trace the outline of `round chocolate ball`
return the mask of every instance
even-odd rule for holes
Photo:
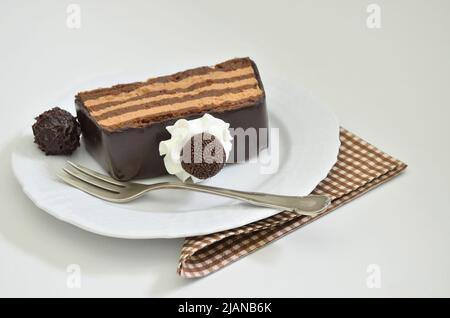
[[[225,151],[221,143],[213,135],[206,133],[202,133],[193,136],[183,147],[181,154],[181,165],[184,170],[193,176],[199,179],[206,179],[215,175],[224,167],[226,159]]]
[[[36,122],[32,127],[35,138],[35,142],[46,155],[71,155],[80,145],[80,138],[81,130],[78,121],[68,112],[57,107],[43,113],[36,118]]]

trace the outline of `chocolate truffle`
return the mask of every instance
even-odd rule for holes
[[[68,112],[57,107],[43,113],[36,118],[36,122],[32,127],[35,138],[35,142],[46,155],[71,155],[80,145],[80,139],[81,129],[77,119]]]
[[[184,170],[193,176],[199,179],[207,179],[217,174],[224,166],[226,159],[225,150],[221,144],[213,135],[206,133],[201,133],[193,136],[184,146],[181,152],[181,165]]]

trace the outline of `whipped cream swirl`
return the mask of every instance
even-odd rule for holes
[[[164,163],[167,171],[171,174],[176,176],[184,182],[190,177],[194,183],[202,180],[191,175],[182,168],[181,161],[181,152],[184,145],[195,135],[203,133],[208,133],[214,136],[222,145],[225,151],[226,159],[228,159],[232,146],[232,142],[233,138],[230,133],[228,123],[209,114],[205,114],[200,118],[192,120],[181,119],[177,120],[173,126],[167,126],[166,128],[171,135],[171,139],[160,142],[159,147],[160,156],[164,156]]]

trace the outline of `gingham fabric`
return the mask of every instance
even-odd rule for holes
[[[316,188],[312,193],[329,195],[332,199],[331,205],[324,213],[315,217],[301,216],[292,212],[283,212],[268,218],[238,228],[209,235],[187,238],[183,244],[177,272],[182,276],[188,278],[196,278],[210,274],[295,230],[329,213],[338,207],[350,201],[394,177],[406,168],[406,164],[384,153],[360,138],[341,127],[340,136],[341,144],[337,162],[328,175]]]

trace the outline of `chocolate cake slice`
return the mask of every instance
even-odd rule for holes
[[[265,92],[255,63],[248,58],[237,58],[209,67],[201,67],[166,76],[148,79],[147,81],[116,85],[109,88],[103,88],[78,93],[75,99],[78,117],[87,149],[115,179],[123,180],[160,176],[167,173],[158,151],[159,142],[170,137],[165,128],[181,118],[194,119],[208,113],[229,123],[231,128],[267,128],[268,124],[265,101]],[[266,147],[267,141],[258,140],[258,149]],[[253,155],[247,154],[246,159]]]

